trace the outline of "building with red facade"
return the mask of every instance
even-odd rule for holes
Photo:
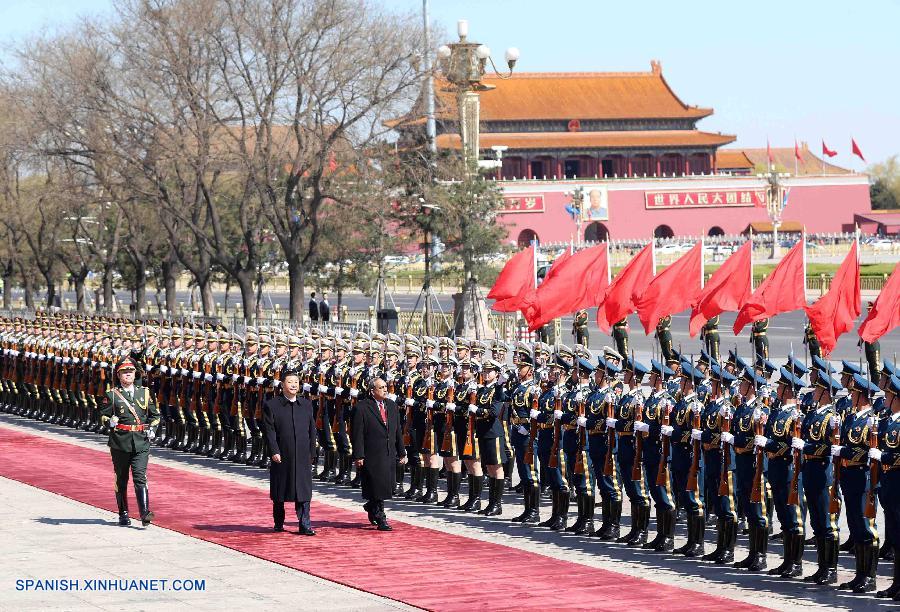
[[[491,178],[501,182],[507,205],[501,221],[509,228],[509,239],[523,244],[535,238],[542,242],[647,238],[651,236],[737,234],[768,222],[764,180],[756,174],[769,168],[766,149],[722,149],[736,140],[736,136],[699,130],[696,124],[713,113],[713,109],[687,105],[671,89],[658,62],[652,62],[650,72],[513,74],[512,78],[486,77],[483,83],[494,88],[481,93],[480,144],[483,158],[493,158],[500,147],[502,165]],[[840,232],[852,229],[855,216],[871,213],[868,177],[831,165],[812,155],[804,144],[798,161],[793,148],[772,150],[774,169],[786,175],[787,203],[782,215],[785,226],[804,227],[810,232]],[[455,94],[438,81],[436,92],[437,148],[460,149]],[[395,124],[403,141],[421,142],[425,119],[417,112]],[[576,219],[566,210],[576,192],[582,195],[582,219]]]

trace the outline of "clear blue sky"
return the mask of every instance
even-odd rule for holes
[[[540,1],[534,0],[430,0],[432,22],[455,39],[456,19],[464,18],[470,21],[470,38],[489,45],[499,59],[507,46],[518,46],[522,55],[518,68],[524,71],[594,71],[649,70],[650,59],[659,59],[669,84],[686,103],[713,107],[716,114],[700,123],[701,129],[737,134],[739,146],[764,147],[768,137],[774,146],[792,146],[794,139],[803,140],[818,154],[822,137],[840,155],[833,162],[861,170],[865,165],[850,154],[850,136],[854,136],[870,163],[900,153],[900,80],[895,76],[900,52],[900,0],[867,0],[855,3],[833,0],[760,0],[749,2],[645,0],[641,2],[597,0]],[[110,13],[112,0],[0,0],[0,41],[7,44],[46,27],[63,25],[83,14],[101,15]],[[382,0],[375,2],[393,10],[420,12],[422,0]]]

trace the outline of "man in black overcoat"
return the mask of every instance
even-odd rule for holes
[[[285,514],[284,503],[294,501],[299,524],[299,535],[315,536],[315,532],[310,525],[310,505],[312,490],[312,477],[311,468],[316,456],[316,432],[314,411],[308,398],[297,396],[300,386],[299,372],[295,370],[286,370],[282,377],[283,393],[267,401],[264,407],[264,431],[272,454],[270,470],[270,495],[273,505],[274,531],[283,533]]]
[[[384,500],[392,497],[395,484],[397,460],[402,465],[406,465],[407,459],[399,421],[399,411],[395,402],[387,398],[387,385],[384,379],[376,378],[371,387],[372,399],[364,399],[357,404],[353,419],[352,432],[352,457],[361,473],[362,495],[367,502],[363,505],[368,514],[370,523],[377,526],[379,531],[392,531],[384,512]]]

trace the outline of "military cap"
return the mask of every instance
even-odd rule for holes
[[[117,363],[115,369],[116,373],[127,371],[135,371],[136,369],[135,363],[133,361],[130,357],[126,357]]]
[[[605,360],[616,359],[621,363],[624,359],[622,355],[620,354],[613,348],[605,345],[602,349]]]
[[[266,346],[271,347],[272,345],[272,339],[270,336],[266,335],[262,335],[260,336],[259,337],[259,342],[258,342],[260,346]]]
[[[830,374],[835,372],[834,366],[828,361],[819,356],[813,356],[811,358],[813,366],[822,372],[828,373]]]
[[[697,363],[704,363],[710,365],[717,363],[716,360],[711,357],[705,348],[701,348],[701,353]]]
[[[412,345],[420,346],[421,342],[418,337],[410,333],[406,333],[403,337],[403,341],[407,346]]]
[[[765,370],[768,376],[775,372],[779,368],[769,360],[764,358],[760,356],[756,362],[756,367]]]
[[[567,372],[571,369],[571,365],[563,359],[561,355],[557,354],[554,361],[551,365],[555,367],[558,367],[562,369]]]
[[[891,376],[890,380],[888,384],[888,389],[896,396],[900,397],[900,376],[896,375]]]
[[[234,343],[239,343],[243,344],[244,340],[238,333],[234,332],[233,331],[230,335],[231,342]]]
[[[256,333],[251,332],[247,332],[249,333],[246,333],[246,342],[248,345],[251,344],[258,344],[259,339]]]
[[[371,335],[371,340],[374,341],[379,341],[383,342],[385,340],[385,336],[382,332],[377,332]]]
[[[719,365],[714,363],[710,366],[710,370],[714,378],[720,381],[724,385],[728,385],[737,380],[737,377],[732,374]]]
[[[317,347],[317,342],[312,336],[306,336],[302,339],[300,348],[307,350],[315,350]]]
[[[534,348],[534,352],[536,356],[542,354],[548,357],[552,355],[552,348],[547,343],[541,342],[536,343]]]
[[[867,396],[879,390],[877,386],[873,385],[869,379],[859,372],[852,375],[852,382],[851,384],[853,389],[866,394]]]
[[[574,359],[574,352],[572,348],[561,343],[557,349],[557,355],[565,358]]]
[[[503,365],[499,362],[493,359],[489,358],[483,361],[482,368],[484,370],[494,370],[499,371],[502,369]]]
[[[423,365],[428,366],[438,366],[439,362],[437,358],[433,355],[426,355],[423,359]]]
[[[629,358],[624,361],[625,369],[633,372],[636,379],[640,380],[645,375],[649,373],[649,369],[645,365]]]
[[[288,365],[284,368],[281,373],[281,379],[283,380],[290,376],[295,376],[300,377],[300,371],[296,367]]]
[[[423,339],[422,344],[423,352],[426,348],[437,349],[438,347],[438,339],[430,336],[428,336]]]
[[[832,394],[842,389],[843,389],[842,385],[829,374],[821,370],[818,370],[816,384],[817,386],[829,389]]]
[[[781,367],[779,371],[780,375],[779,384],[783,384],[788,386],[795,392],[799,391],[804,385],[803,381],[793,374],[792,371],[785,367]]]
[[[364,353],[368,352],[369,348],[369,341],[364,339],[358,339],[353,341],[352,352],[355,353]]]
[[[314,338],[318,339],[318,338],[322,336],[320,328],[314,327],[309,330],[309,335]]]
[[[333,350],[334,346],[334,339],[326,337],[324,338],[320,338],[319,343],[319,351],[326,350]]]
[[[517,366],[526,365],[533,367],[537,367],[537,362],[535,358],[530,355],[519,354],[518,358],[515,361]]]
[[[302,344],[302,339],[298,336],[294,335],[290,335],[288,338],[288,347],[293,348],[300,348]]]
[[[579,357],[576,362],[580,375],[584,376],[588,376],[593,372],[595,368],[593,364],[588,360],[582,357]]]
[[[337,337],[334,341],[334,350],[339,351],[350,352],[350,345],[345,340]]]
[[[288,342],[288,337],[283,334],[279,334],[275,336],[275,346],[287,346]]]
[[[448,354],[448,355],[444,357],[440,360],[440,364],[444,366],[450,366],[454,368],[459,365],[459,360],[452,355]]]
[[[809,372],[809,368],[805,366],[802,362],[792,355],[789,356],[785,367],[789,370],[796,376],[803,376]]]
[[[607,377],[612,377],[616,375],[622,371],[621,367],[613,362],[613,361],[604,357],[598,356],[598,367],[603,368]]]
[[[504,353],[508,352],[508,347],[506,343],[499,339],[494,339],[492,346],[492,350],[495,352],[502,352]]]
[[[520,341],[515,343],[514,350],[514,359],[519,358],[530,359],[532,356],[532,349],[525,343]]]
[[[697,385],[705,380],[705,374],[686,361],[683,361],[681,365],[682,369],[682,376],[691,379],[692,384]]]
[[[842,374],[856,375],[861,373],[861,368],[856,363],[845,360],[842,360]]]
[[[388,342],[385,349],[385,353],[391,355],[399,356],[401,353],[401,348],[398,343]]]
[[[360,340],[371,341],[371,337],[369,335],[362,331],[357,331],[353,339],[356,340]]]
[[[417,345],[411,345],[407,344],[405,348],[405,354],[407,357],[412,356],[422,357],[422,352],[421,348]]]
[[[580,344],[576,344],[574,348],[574,354],[576,358],[582,358],[589,361],[593,358],[592,357],[590,350]]]
[[[885,360],[883,364],[883,372],[889,376],[898,376],[898,370],[896,364],[892,363],[887,360]]]
[[[490,348],[488,345],[487,350],[482,342],[478,341],[471,341],[469,344],[469,348],[472,353],[479,356],[484,354]]]

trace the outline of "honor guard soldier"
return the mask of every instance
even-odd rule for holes
[[[425,490],[414,500],[420,503],[434,503],[438,500],[437,483],[440,466],[432,467],[430,461],[431,457],[422,452],[425,440],[426,428],[430,410],[429,403],[433,405],[434,377],[439,364],[436,357],[428,357],[423,360],[421,376],[414,381],[412,396],[412,406],[407,399],[406,406],[411,409],[411,413],[407,411],[407,420],[411,419],[409,444],[406,444],[408,457],[418,457],[409,461],[417,461],[422,468]]]
[[[586,402],[590,387],[589,382],[593,368],[592,364],[571,352],[571,358],[575,365],[569,370],[570,376],[565,394],[560,405],[562,415],[559,419],[561,430],[560,444],[565,460],[566,477],[575,493],[578,512],[576,522],[564,529],[577,535],[592,535],[593,530],[594,500],[593,474],[590,469],[590,458],[587,451],[587,435]],[[568,365],[570,360],[568,347],[562,346],[558,358]]]
[[[713,360],[718,361],[720,353],[719,351],[720,343],[719,332],[718,328],[719,322],[719,315],[716,315],[708,319],[701,329],[701,340],[704,344],[705,349],[708,354]]]
[[[539,429],[537,419],[539,412],[537,408],[541,390],[535,378],[534,361],[529,348],[523,343],[517,343],[513,358],[517,365],[516,384],[510,395],[510,421],[512,428],[510,435],[520,481],[523,485],[524,501],[524,513],[512,518],[512,522],[539,523],[540,489],[534,458],[534,447]]]
[[[128,513],[127,488],[130,473],[133,480],[141,521],[144,526],[149,525],[155,516],[150,509],[146,473],[151,443],[155,435],[155,429],[159,423],[159,414],[153,397],[148,388],[134,385],[135,364],[129,357],[116,364],[117,385],[106,394],[101,410],[101,418],[110,429],[108,444],[115,473],[115,488],[119,517],[119,525],[131,525]]]
[[[879,469],[880,491],[878,496],[885,518],[886,526],[895,531],[900,525],[900,377],[892,375],[885,386],[885,411],[878,425],[878,446],[869,450],[869,460],[878,463]],[[900,557],[894,549],[892,572],[892,583],[888,588],[878,592],[877,598],[891,598],[895,601],[900,601]],[[896,542],[896,531],[892,534],[892,542]]]
[[[459,509],[465,512],[479,512],[481,508],[481,495],[484,483],[480,450],[476,435],[476,425],[468,410],[469,405],[475,403],[479,389],[477,380],[478,372],[477,365],[467,359],[460,361],[461,381],[456,384],[455,401],[456,405],[454,426],[456,433],[456,439],[460,448],[460,455],[466,466],[468,474],[468,498]]]
[[[812,326],[808,320],[805,324],[803,343],[807,346],[807,349],[811,357],[822,357],[821,348],[818,339]]]
[[[491,359],[486,359],[482,366],[483,384],[479,386],[474,403],[470,403],[468,407],[469,414],[475,417],[476,436],[479,447],[481,461],[488,474],[489,490],[489,501],[487,506],[478,513],[487,516],[496,516],[502,514],[502,497],[504,486],[503,464],[506,462],[508,453],[502,421],[503,404],[505,400],[502,387],[497,380],[503,365]]]
[[[462,464],[458,447],[458,440],[456,434],[455,415],[457,406],[456,397],[458,362],[454,356],[448,354],[440,363],[438,375],[439,379],[435,392],[436,413],[442,414],[442,434],[435,437],[446,473],[447,495],[440,503],[443,508],[458,509],[460,505],[459,494],[462,476],[461,472]]]
[[[820,585],[832,584],[837,581],[838,542],[837,515],[830,513],[830,490],[833,480],[833,468],[830,443],[832,429],[840,424],[840,419],[832,402],[832,394],[842,387],[825,371],[817,370],[814,375],[816,388],[804,405],[806,412],[801,427],[800,437],[791,438],[792,448],[803,452],[802,478],[804,495],[811,525],[815,535],[818,568],[815,573],[804,578],[804,582],[813,582]]]
[[[643,421],[643,411],[646,398],[641,388],[643,378],[649,371],[644,365],[633,360],[626,360],[625,364],[623,384],[626,389],[619,400],[616,411],[617,451],[616,455],[623,486],[630,502],[631,526],[629,533],[619,538],[617,542],[633,545],[646,543],[649,517],[649,497],[643,473],[642,457],[637,455],[638,439],[642,434],[634,429],[634,423]],[[621,501],[618,508],[611,502],[611,516],[621,516]],[[643,438],[639,445],[643,454]]]
[[[764,435],[755,436],[755,445],[764,449],[768,458],[768,481],[771,487],[775,510],[782,528],[784,547],[784,559],[781,565],[768,571],[769,575],[778,575],[785,578],[794,578],[802,575],[802,560],[805,544],[804,526],[806,517],[800,475],[793,472],[798,465],[791,447],[791,440],[795,431],[800,429],[800,421],[803,417],[795,398],[805,384],[784,366],[780,371],[775,400],[765,427]],[[791,491],[795,483],[796,489]]]
[[[584,426],[587,434],[588,459],[585,470],[594,477],[587,483],[591,488],[585,504],[594,505],[593,494],[593,480],[595,480],[601,496],[601,526],[592,534],[604,541],[613,541],[619,538],[622,502],[622,494],[620,477],[616,468],[617,439],[615,414],[622,394],[622,387],[616,377],[622,370],[614,363],[598,356],[598,366],[593,370],[594,384],[586,389]]]
[[[574,314],[572,332],[575,343],[587,346],[589,345],[588,316],[588,313],[586,309],[580,309]]]
[[[860,343],[862,344],[866,361],[868,365],[868,369],[872,382],[877,383],[879,374],[881,367],[880,343],[877,339],[872,342],[868,342],[860,339]],[[870,312],[875,304],[871,302],[868,305],[867,312]]]
[[[570,503],[570,493],[561,436],[562,397],[566,392],[564,375],[569,365],[557,358],[550,364],[547,352],[549,346],[539,342],[535,347],[535,356],[548,364],[537,374],[543,388],[538,403],[539,415],[529,414],[539,423],[538,442],[538,455],[540,464],[546,467],[546,477],[552,501],[551,517],[538,525],[558,531],[566,527]]]
[[[837,588],[851,590],[855,593],[864,593],[874,591],[878,557],[879,541],[873,518],[867,518],[864,513],[869,473],[868,459],[869,445],[869,431],[877,422],[868,396],[873,392],[872,384],[862,373],[853,374],[850,390],[852,405],[850,412],[843,416],[839,444],[833,444],[830,450],[833,461],[840,462],[840,487],[844,500],[848,525],[856,559],[856,576],[850,581],[842,584]]]
[[[651,360],[651,374],[649,383],[652,393],[646,404],[643,423],[634,423],[635,430],[647,434],[644,442],[643,457],[645,478],[653,500],[656,512],[657,534],[653,540],[644,544],[642,548],[659,552],[671,552],[674,548],[675,518],[675,500],[669,464],[670,444],[674,429],[670,422],[675,404],[675,394],[680,388],[673,370],[663,363]]]
[[[751,337],[754,349],[754,361],[760,358],[768,359],[769,353],[769,341],[767,335],[769,320],[766,318],[753,322],[751,330]]]
[[[624,318],[613,324],[611,334],[617,350],[620,355],[627,355],[629,352],[629,335],[627,318]]]
[[[683,441],[675,444],[673,450],[673,472],[675,476],[676,492],[682,496],[682,506],[686,513],[688,539],[684,545],[674,550],[674,554],[682,554],[689,557],[699,557],[704,554],[705,522],[705,509],[703,503],[703,494],[705,479],[702,445],[703,441],[702,416],[710,389],[706,375],[686,360],[682,364],[682,402],[687,405],[682,411],[676,404],[675,433],[673,440],[684,441],[682,430],[687,428],[690,445],[687,456],[690,462],[685,473],[683,469],[685,455]],[[679,481],[683,478],[683,486]]]
[[[671,331],[671,316],[667,315],[660,319],[656,327],[655,336],[659,343],[662,355],[667,363],[675,357],[675,352],[673,347],[673,343]]]

